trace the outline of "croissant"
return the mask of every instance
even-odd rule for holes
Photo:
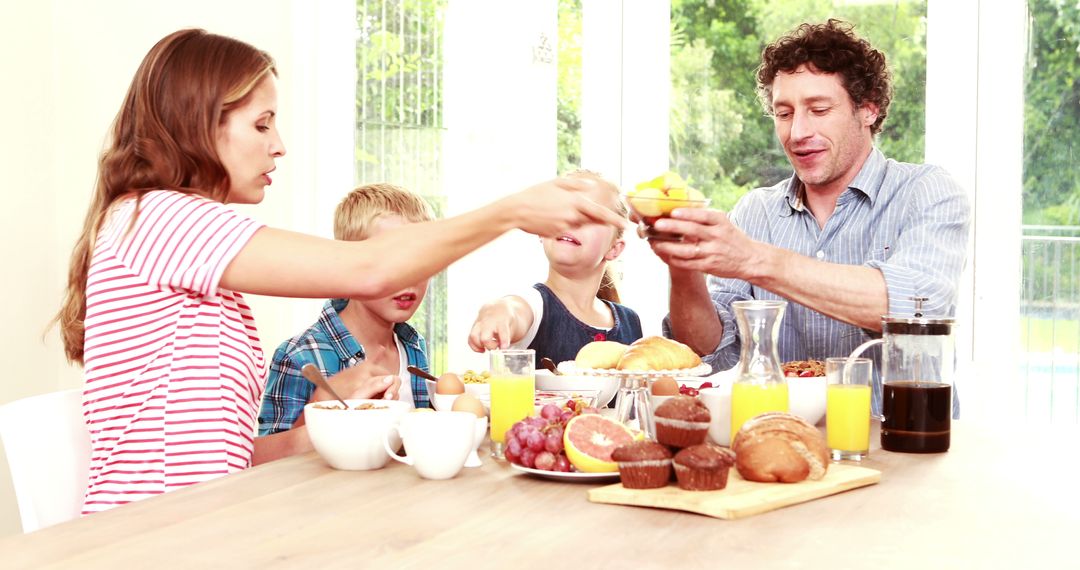
[[[578,368],[607,369],[615,368],[628,347],[624,344],[613,341],[594,341],[583,346],[576,355],[575,363]]]
[[[693,368],[701,364],[701,358],[688,346],[673,340],[658,336],[651,336],[636,340],[622,356],[617,365],[618,370],[636,371],[675,370]]]

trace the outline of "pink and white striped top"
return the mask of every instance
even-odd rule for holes
[[[264,356],[250,309],[240,294],[217,288],[224,269],[262,225],[214,201],[173,191],[152,191],[143,196],[134,228],[130,226],[137,205],[133,198],[116,206],[98,235],[88,274],[84,356],[85,381],[83,410],[91,434],[92,448],[89,482],[82,514],[97,512],[244,469],[250,465],[259,403],[264,385]]]

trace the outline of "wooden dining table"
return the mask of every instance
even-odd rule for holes
[[[377,471],[334,471],[315,452],[284,459],[154,498],[26,534],[0,539],[0,568],[165,568],[169,567],[310,568],[678,568],[1036,568],[1080,566],[1075,542],[1080,538],[1080,487],[1077,483],[1080,431],[1074,427],[1028,427],[955,421],[949,452],[923,455],[886,452],[875,445],[862,465],[882,471],[880,483],[737,520],[723,520],[682,511],[590,503],[586,492],[598,484],[570,483],[537,478],[485,457],[482,467],[463,470],[456,478],[440,481],[422,480],[411,467],[394,462]]]

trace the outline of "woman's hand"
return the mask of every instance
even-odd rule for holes
[[[516,217],[515,225],[526,232],[545,237],[552,237],[560,235],[573,228],[589,223],[602,223],[622,228],[627,221],[612,210],[590,200],[583,192],[599,187],[600,181],[587,178],[573,178],[561,177],[535,185],[504,199],[504,203]]]

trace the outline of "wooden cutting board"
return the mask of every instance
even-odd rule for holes
[[[724,519],[737,519],[804,502],[879,482],[882,472],[869,468],[844,464],[831,464],[825,477],[817,481],[805,481],[793,484],[752,482],[742,479],[733,467],[730,472],[727,488],[717,491],[685,491],[672,484],[664,488],[638,490],[624,488],[621,483],[592,489],[587,493],[590,502],[640,506],[682,510]]]

